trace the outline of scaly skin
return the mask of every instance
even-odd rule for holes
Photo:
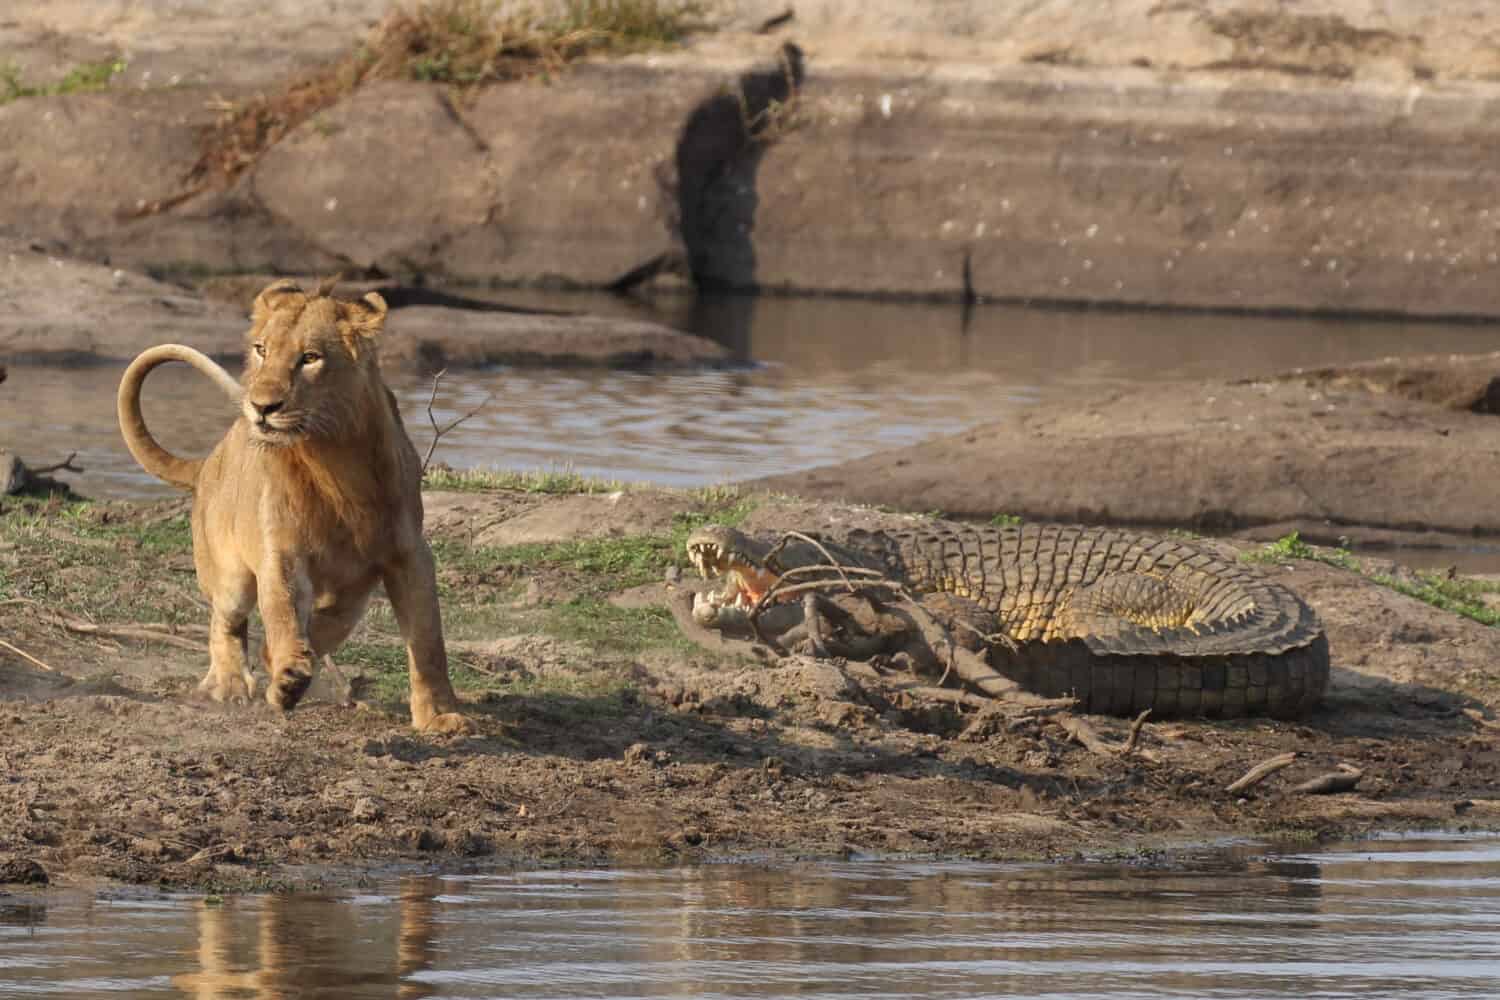
[[[994,615],[1001,630],[1020,646],[1016,653],[993,650],[991,666],[1040,696],[1075,696],[1089,712],[1133,713],[1148,708],[1158,715],[1300,715],[1313,708],[1326,690],[1330,673],[1327,641],[1317,615],[1295,594],[1241,563],[1226,560],[1187,542],[1104,528],[1037,524],[999,528],[933,520],[894,531],[857,530],[818,539],[840,564],[877,570],[917,594],[945,593],[966,599]],[[827,563],[814,546],[795,541],[783,548],[769,568],[764,564],[772,547],[725,526],[708,526],[688,538],[688,552],[703,573],[727,573],[731,581],[726,593],[702,600],[694,616],[708,626],[727,622],[732,613],[719,610],[754,599],[787,569]]]

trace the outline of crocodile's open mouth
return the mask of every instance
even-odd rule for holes
[[[748,610],[754,607],[779,580],[777,574],[756,565],[741,553],[730,550],[711,540],[691,541],[687,547],[688,558],[703,578],[709,580],[722,576],[724,580],[723,590],[716,592],[711,591],[704,596],[715,606]]]

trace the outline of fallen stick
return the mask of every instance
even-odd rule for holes
[[[16,646],[4,640],[0,640],[0,646],[19,656],[28,662],[47,672],[57,672],[56,669]]]
[[[1348,764],[1338,764],[1338,770],[1321,775],[1293,787],[1292,792],[1304,794],[1333,794],[1351,791],[1355,789],[1363,775],[1363,771]]]
[[[1494,731],[1500,731],[1500,721],[1493,720],[1486,717],[1480,710],[1472,708],[1463,708],[1462,713],[1484,729]]]
[[[1268,759],[1253,767],[1240,778],[1226,787],[1226,792],[1235,793],[1244,791],[1263,781],[1272,774],[1294,763],[1297,756],[1295,752],[1287,752]]]
[[[1132,733],[1125,743],[1116,744],[1105,739],[1088,723],[1078,716],[1066,715],[1056,718],[1057,722],[1071,738],[1093,753],[1108,757],[1122,757],[1133,753],[1140,758],[1152,762],[1159,762],[1161,757],[1153,751],[1138,748],[1134,745],[1139,731],[1139,725],[1143,723],[1147,712],[1143,712],[1132,724]]]
[[[116,639],[131,639],[143,641],[155,641],[200,653],[207,648],[207,643],[142,625],[101,625],[45,609],[40,617],[75,634]]]

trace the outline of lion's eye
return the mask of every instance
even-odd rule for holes
[[[300,361],[304,365],[312,364],[322,360],[322,355],[315,352],[306,352],[301,355]]]
[[[266,353],[265,343],[258,342],[253,345],[253,350],[258,357],[264,358]]]

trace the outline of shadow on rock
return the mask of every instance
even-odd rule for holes
[[[752,234],[759,201],[756,189],[757,171],[767,148],[788,125],[786,112],[804,80],[804,56],[799,46],[787,42],[775,67],[744,74],[732,90],[709,98],[696,107],[683,126],[675,154],[675,223],[685,247],[691,279],[700,289],[754,288],[756,263]]]

